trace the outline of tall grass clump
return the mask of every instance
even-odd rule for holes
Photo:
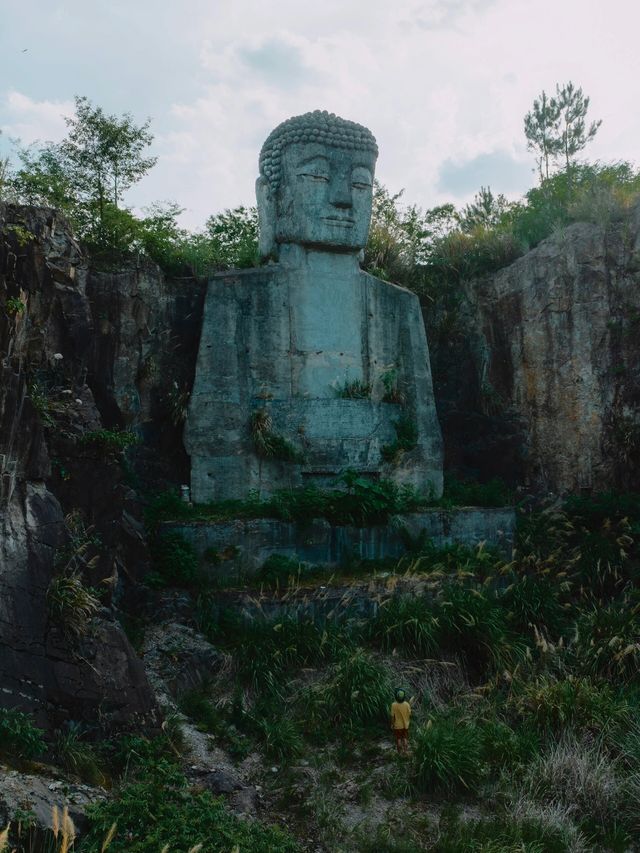
[[[0,708],[0,754],[8,758],[14,758],[30,760],[46,752],[46,744],[44,740],[44,731],[36,726],[29,715],[20,711],[13,709]]]
[[[442,715],[428,720],[425,725],[418,729],[412,737],[413,745],[413,766],[412,771],[414,783],[417,789],[425,793],[450,794],[464,792],[477,792],[478,786],[487,774],[488,768],[483,759],[481,742],[478,728],[473,721],[463,720],[454,715]]]

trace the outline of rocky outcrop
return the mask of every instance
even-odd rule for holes
[[[154,700],[142,668],[108,606],[92,620],[88,635],[73,641],[50,617],[46,596],[53,577],[67,565],[79,528],[95,552],[88,584],[110,579],[107,589],[117,588],[119,573],[128,570],[127,536],[135,536],[136,523],[131,512],[132,497],[117,459],[82,440],[104,426],[87,380],[92,349],[93,321],[86,293],[87,263],[66,224],[51,210],[1,205],[0,210],[0,351],[3,363],[0,392],[0,704],[33,711],[39,724],[49,729],[69,717],[119,725],[128,724],[136,717],[150,719],[154,712]],[[69,527],[70,513],[77,530]],[[96,469],[94,456],[102,456]]]
[[[458,330],[441,342],[434,358],[435,385],[450,466],[486,475],[499,474],[534,491],[574,492],[640,488],[640,225],[640,208],[625,220],[605,227],[586,223],[576,224],[551,237],[509,267],[486,279],[470,283],[458,312]]]
[[[87,294],[94,323],[94,330],[88,380],[103,420],[107,424],[135,430],[142,441],[131,458],[132,464],[146,486],[163,486],[166,482],[189,483],[189,461],[182,443],[182,429],[194,375],[200,332],[206,283],[193,278],[166,278],[158,267],[147,262],[136,268],[110,272],[90,271],[87,280]]]

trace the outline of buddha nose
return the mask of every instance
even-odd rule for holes
[[[350,183],[346,175],[336,175],[331,182],[330,187],[330,193],[329,200],[333,206],[343,209],[351,208],[353,205]]]

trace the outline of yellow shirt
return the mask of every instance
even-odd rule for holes
[[[404,701],[402,702],[393,702],[391,706],[391,711],[392,729],[408,729],[409,727],[411,712],[411,707],[408,701]]]

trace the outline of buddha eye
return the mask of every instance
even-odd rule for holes
[[[308,178],[314,181],[319,182],[329,182],[329,177],[323,174],[311,173],[299,173],[299,177]]]
[[[352,183],[352,187],[363,190],[371,188],[371,184],[366,182],[360,181],[353,181]]]

